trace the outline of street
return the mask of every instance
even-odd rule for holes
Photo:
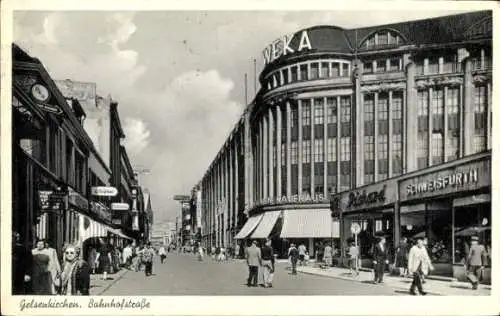
[[[153,275],[145,278],[144,271],[139,272],[129,271],[125,275],[102,294],[107,296],[130,295],[142,296],[155,295],[406,295],[405,292],[395,290],[382,284],[378,285],[304,274],[291,275],[290,271],[286,270],[287,263],[278,263],[272,288],[250,288],[246,286],[247,266],[243,261],[228,261],[219,263],[209,258],[200,263],[193,254],[178,254],[169,253],[166,262],[162,265],[157,257],[153,267]]]

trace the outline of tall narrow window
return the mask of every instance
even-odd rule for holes
[[[447,91],[446,101],[447,100],[448,130],[447,136],[448,138],[446,153],[447,161],[458,159],[459,153],[459,129],[460,131],[459,122],[459,88],[449,88]]]
[[[337,101],[335,97],[327,97],[327,123],[330,124],[336,124],[337,122]]]
[[[302,64],[304,65],[300,65],[300,80],[304,81],[305,80],[309,80],[308,75],[308,65],[306,64]]]
[[[375,157],[374,146],[374,136],[364,136],[364,174],[365,172],[364,179],[364,184],[370,184],[370,183],[374,182],[374,161]]]
[[[316,62],[310,64],[311,70],[311,80],[320,78],[319,77],[319,64]]]
[[[345,77],[346,77],[350,76],[349,69],[349,64],[345,63],[343,63],[342,66],[342,76]]]
[[[335,138],[328,138],[327,141],[327,156],[328,162],[336,161],[337,159],[337,139]]]
[[[388,135],[386,134],[384,135],[379,135],[378,138],[377,156],[378,160],[378,180],[383,180],[387,178],[388,176]]]
[[[303,140],[302,145],[302,157],[303,163],[310,163],[311,155],[311,141],[309,140]]]
[[[324,106],[323,98],[316,98],[318,99],[314,99],[314,121],[317,126],[319,124],[322,125],[324,121]]]
[[[311,122],[311,114],[310,101],[308,100],[302,100],[302,122],[303,126],[310,126]]]
[[[388,44],[388,33],[384,32],[385,33],[379,33],[377,37],[377,45],[383,46]]]
[[[363,63],[363,73],[370,74],[368,73],[373,73],[374,71],[373,67],[373,63],[370,61]]]
[[[350,96],[343,96],[340,98],[341,108],[341,136],[345,137],[351,135],[351,101]]]
[[[314,142],[314,162],[323,162],[324,152],[324,146],[323,139],[315,139]]]
[[[342,137],[341,140],[341,154],[340,152],[341,157],[341,161],[350,161],[351,157],[351,150],[350,145],[351,145],[350,141],[350,137]]]
[[[377,72],[381,73],[386,71],[387,70],[386,67],[386,60],[384,59],[380,59],[376,61],[377,71]]]
[[[374,95],[372,94],[365,94],[364,99],[364,134],[368,136],[373,136],[374,134]]]
[[[486,150],[486,103],[486,86],[475,86],[474,89],[474,133],[473,148],[473,152],[476,153]]]
[[[298,70],[297,66],[293,66],[292,68],[291,66],[291,81],[292,83],[297,81],[298,79]]]
[[[388,134],[388,95],[385,93],[380,93],[378,99],[377,109],[378,111],[378,134],[380,135],[384,135]]]
[[[290,145],[290,156],[291,164],[297,164],[298,162],[298,145],[297,141],[292,141]]]
[[[429,153],[428,150],[429,146],[428,123],[428,113],[429,109],[428,102],[428,90],[420,90],[417,94],[417,108],[418,124],[417,147],[417,163],[418,169],[422,169],[428,167],[428,157]]]
[[[332,68],[332,72],[331,77],[339,77],[340,75],[340,64],[337,62],[333,62],[332,64],[331,62]]]
[[[402,171],[402,137],[401,133],[396,135],[392,135],[392,170],[393,176],[401,175]]]
[[[320,78],[326,78],[330,76],[329,71],[329,63],[327,62],[322,62],[321,65]]]
[[[288,68],[284,68],[286,69],[281,70],[283,78],[283,82],[284,80],[283,84],[287,84],[289,83],[288,72]]]
[[[433,132],[432,135],[432,164],[434,165],[439,164],[443,162],[443,134],[440,132]]]

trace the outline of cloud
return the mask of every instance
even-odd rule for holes
[[[126,148],[129,155],[133,156],[137,155],[145,149],[149,145],[150,132],[147,128],[146,124],[140,119],[126,117],[124,121],[123,127],[126,137],[123,143]]]

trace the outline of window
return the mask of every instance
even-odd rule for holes
[[[336,62],[332,63],[331,62],[332,68],[332,73],[331,77],[339,77],[340,75],[340,64]]]
[[[286,166],[286,143],[282,143],[281,146],[281,154],[280,152],[281,158],[281,166]]]
[[[326,78],[330,76],[329,71],[329,63],[327,62],[322,62],[321,65],[320,78]]]
[[[349,64],[345,63],[343,63],[342,66],[342,76],[347,77],[345,76],[350,76],[349,69]]]
[[[280,72],[282,72],[283,81],[283,84],[285,84],[289,83],[288,72],[288,68],[284,69]]]
[[[66,177],[67,183],[73,186],[75,185],[75,176],[73,172],[74,170],[74,166],[72,162],[73,149],[73,145],[72,141],[68,138],[66,136],[66,156],[65,154],[66,160]]]
[[[428,91],[426,90],[419,90],[417,96],[417,108],[418,116],[427,116],[428,114]]]
[[[388,43],[388,33],[379,33],[378,36],[378,41],[377,45],[387,45]]]
[[[302,126],[310,126],[311,124],[311,112],[310,101],[308,100],[302,100]]]
[[[373,64],[370,60],[370,62],[365,62],[363,65],[363,73],[368,73],[366,74],[373,73]]]
[[[375,46],[375,36],[371,36],[366,42],[366,44],[367,48],[371,48]]]
[[[374,153],[374,136],[364,136],[364,159],[367,160],[374,160],[375,156]]]
[[[308,80],[308,65],[306,64],[302,64],[304,65],[300,65],[300,80]]]
[[[351,120],[351,111],[350,96],[342,96],[340,100],[341,104],[341,122],[350,122]]]
[[[317,63],[312,63],[310,64],[311,70],[311,78],[309,79],[318,79],[319,77],[319,64]]]
[[[273,88],[275,88],[279,86],[280,84],[281,86],[280,80],[279,73],[276,73],[272,76],[273,80]]]
[[[443,161],[443,137],[442,133],[432,133],[432,163],[433,165],[442,163]]]
[[[374,119],[374,95],[372,94],[365,94],[364,97],[364,121],[373,121]]]
[[[428,58],[428,74],[437,74],[439,70],[439,58],[435,56],[433,57]]]
[[[323,162],[324,150],[324,144],[323,139],[315,139],[314,142],[314,162]]]
[[[336,161],[337,161],[337,139],[335,138],[328,138],[327,141],[327,159],[329,162]]]
[[[324,99],[322,98],[318,98],[314,100],[314,111],[315,115],[314,118],[315,124],[321,124],[321,126],[324,122]]]
[[[486,92],[486,86],[474,86],[474,122],[475,128],[474,132],[473,149],[474,153],[480,152],[486,149],[486,105]]]
[[[292,68],[291,66],[291,82],[294,82],[298,81],[298,73],[297,66],[293,66]]]
[[[326,99],[327,105],[327,123],[329,124],[333,124],[337,123],[337,101],[336,97],[327,97],[327,101]]]
[[[298,116],[297,114],[298,110],[295,106],[294,108],[292,108],[290,112],[291,120],[291,126],[292,128],[298,126]]]
[[[392,168],[393,176],[395,176],[401,174],[402,170],[402,136],[403,135],[400,134],[396,135],[392,135]]]
[[[388,44],[398,44],[399,40],[399,38],[396,34],[392,33],[389,33]]]
[[[381,59],[376,61],[377,72],[385,72],[386,70],[386,61],[385,59]]]
[[[350,179],[350,174],[342,174],[340,177],[340,183],[339,192],[345,191],[350,189],[351,182]]]
[[[388,135],[379,135],[378,138],[378,149],[377,147],[378,153],[378,159],[387,159],[388,157]]]
[[[435,88],[432,92],[432,105],[431,103],[432,109],[432,114],[440,114],[442,115],[444,110],[443,105],[443,90]]]
[[[309,140],[303,140],[302,145],[302,162],[305,163],[310,163],[311,155],[311,141]]]
[[[380,93],[379,96],[377,105],[378,115],[378,134],[380,135],[384,135],[388,134],[388,95],[384,93],[384,94]]]
[[[454,132],[449,132],[447,136],[448,137],[447,148],[447,161],[458,159],[459,153],[459,140],[458,133]]]
[[[290,156],[291,164],[297,164],[298,162],[298,145],[297,141],[292,141],[290,145]]]
[[[341,154],[340,152],[341,157],[341,161],[350,161],[351,158],[350,157],[351,150],[350,145],[350,137],[342,137],[341,140]]]
[[[390,59],[390,71],[394,72],[396,71],[400,71],[400,59],[398,58],[394,58]]]

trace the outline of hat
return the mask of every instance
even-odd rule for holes
[[[477,236],[472,236],[471,239],[471,241],[479,241],[479,237]]]

